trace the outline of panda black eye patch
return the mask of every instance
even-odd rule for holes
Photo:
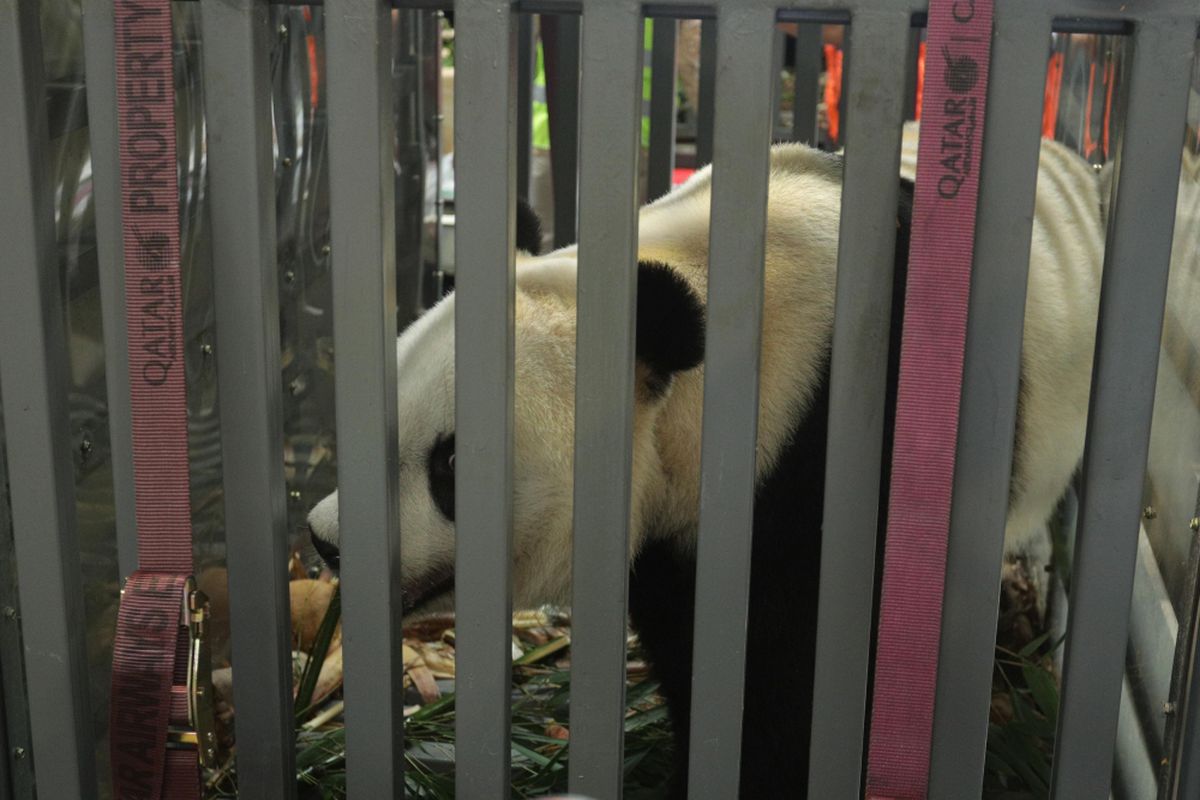
[[[435,441],[429,453],[427,468],[429,479],[430,492],[436,507],[447,520],[454,522],[455,515],[455,436],[451,434],[439,436]]]

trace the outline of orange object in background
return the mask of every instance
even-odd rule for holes
[[[1047,68],[1047,75],[1044,92],[1044,102],[1042,124],[1042,137],[1050,139],[1054,139],[1057,123],[1061,88],[1065,58],[1063,53],[1055,53],[1050,56]]]
[[[842,84],[843,50],[832,44],[823,45],[827,72],[827,78],[824,90],[824,98],[829,137],[833,142],[839,142],[840,128],[840,103]]]

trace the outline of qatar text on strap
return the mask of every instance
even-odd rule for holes
[[[902,342],[892,469],[866,786],[868,800],[922,800],[927,796],[950,508],[956,448],[959,407],[992,31],[993,0],[929,0],[926,67]]]
[[[215,754],[206,630],[207,603],[192,579],[192,548],[182,323],[171,10],[169,0],[115,0],[114,16],[125,287],[138,539],[138,567],[123,586],[114,649],[110,712],[110,733],[113,792],[118,799],[200,798],[200,765],[209,763]]]

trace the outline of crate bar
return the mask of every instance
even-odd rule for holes
[[[1080,523],[1072,579],[1071,613],[1068,623],[1060,715],[1052,782],[1053,797],[1062,800],[1103,797],[1109,794],[1135,562],[1140,506],[1152,412],[1187,101],[1196,36],[1195,16],[1191,20],[1163,18],[1141,20],[1134,29],[1125,129],[1102,281],[1095,361],[1082,472]]]
[[[207,133],[218,357],[226,533],[233,654],[236,676],[238,786],[243,795],[259,798],[294,798],[296,789],[293,737],[291,626],[287,569],[288,537],[283,461],[282,394],[269,54],[269,7],[254,0],[202,0]]]
[[[943,613],[933,739],[930,797],[934,800],[956,800],[981,794],[995,651],[995,628],[980,621],[996,619],[1016,415],[1027,276],[1040,145],[1039,129],[1050,18],[1035,1],[997,5],[995,16],[991,74],[982,160],[974,262],[968,324]]]
[[[652,37],[650,119],[650,136],[648,152],[647,189],[647,202],[653,201],[671,190],[675,153],[676,120],[675,116],[676,100],[676,43],[678,22],[673,19],[662,18],[654,20]]]
[[[582,104],[580,164],[580,233],[577,280],[577,365],[575,393],[573,612],[570,791],[591,797],[620,798],[622,788],[628,534],[630,524],[637,229],[636,200],[642,105],[643,20],[637,0],[615,0],[584,8],[582,38]]]
[[[922,28],[915,25],[910,28],[908,35],[908,68],[906,73],[904,101],[904,112],[906,120],[915,119],[916,113],[917,87],[919,70],[920,50],[922,35]]]
[[[775,14],[771,7],[720,8],[716,36],[716,95],[723,105],[715,120],[706,334],[700,519],[697,567],[688,797],[698,800],[736,797],[738,793],[755,479],[759,374],[769,153],[774,117],[773,75],[778,69],[777,49],[762,44],[771,35]]]
[[[457,272],[456,293],[456,411],[457,659],[457,798],[506,798],[509,794],[509,741],[511,674],[511,583],[513,455],[515,161],[512,157],[516,134],[517,21],[507,0],[459,0],[456,11],[456,231]]]
[[[831,363],[830,408],[813,711],[813,736],[810,759],[809,795],[813,797],[852,797],[859,794],[874,588],[876,538],[897,207],[900,136],[910,10],[897,3],[888,8],[858,8],[851,17],[848,59],[855,62],[854,81],[843,86],[851,117],[845,129],[846,152]]]
[[[553,58],[546,59],[548,106],[550,132],[554,214],[554,247],[566,246],[577,242],[577,203],[578,181],[580,53],[580,17],[572,13],[557,13],[542,16],[542,24],[554,39]]]
[[[528,200],[530,192],[530,169],[532,142],[532,88],[536,63],[535,54],[535,41],[533,33],[533,16],[527,13],[518,15],[517,72],[517,163],[516,170],[518,195]]]
[[[715,110],[714,105],[715,99],[717,28],[715,18],[705,18],[701,22],[700,58],[696,134],[696,160],[695,167],[699,169],[711,163],[713,158],[713,143]]]
[[[391,90],[391,10],[386,0],[329,0],[326,13],[334,331],[337,360],[335,398],[339,456],[339,524],[344,642],[346,655],[347,785],[350,798],[375,798],[403,796],[403,727],[398,502],[398,452],[396,357],[397,312],[394,240],[393,120]]]
[[[106,391],[111,448],[110,463],[112,472],[119,574],[123,580],[136,569],[138,551],[132,447],[132,423],[125,310],[124,261],[120,188],[114,37],[113,3],[88,3],[84,9],[83,28],[87,92],[88,125],[92,166],[95,218],[105,352]]]
[[[41,37],[36,3],[1,3],[0,8],[0,102],[6,110],[0,119],[0,140],[6,143],[6,156],[0,159],[0,234],[5,244],[0,256],[4,287],[0,294],[0,402],[5,418],[7,470],[17,565],[32,743],[38,761],[37,786],[39,796],[64,800],[91,797],[97,789],[89,699],[84,618],[69,421],[65,329],[54,222],[53,182],[49,170]]]
[[[795,141],[815,146],[817,140],[817,114],[819,98],[819,78],[822,68],[822,29],[819,24],[797,23],[795,53],[792,137]]]

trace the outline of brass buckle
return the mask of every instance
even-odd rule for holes
[[[168,746],[181,747],[195,747],[201,767],[214,767],[216,759],[216,745],[211,676],[211,656],[207,625],[209,617],[209,604],[207,596],[197,588],[193,576],[186,581],[183,605],[183,623],[187,626],[189,642],[187,676],[188,728],[174,726],[168,727]]]

